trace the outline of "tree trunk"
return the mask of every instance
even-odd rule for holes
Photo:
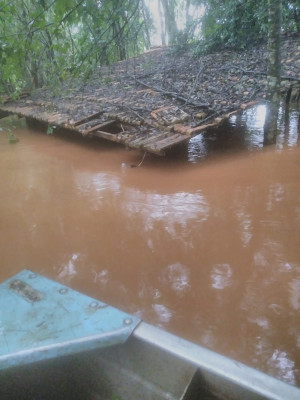
[[[280,94],[280,83],[281,61],[281,56],[280,52],[281,42],[280,38],[281,34],[281,0],[268,0],[269,17],[268,42],[268,99],[271,101],[278,101]]]
[[[165,23],[166,29],[168,36],[168,43],[172,44],[173,43],[175,42],[175,39],[178,32],[177,29],[176,21],[175,16],[175,0],[161,0],[161,3],[163,7],[165,19]]]
[[[264,127],[264,145],[267,145],[276,144],[277,130],[277,125],[279,113],[279,102],[275,102],[271,101],[267,104],[267,109],[265,122]]]
[[[161,30],[161,41],[163,46],[167,45],[166,44],[166,39],[165,26],[163,17],[162,8],[161,0],[158,0],[158,10],[160,22]]]
[[[272,144],[276,143],[278,114],[280,99],[280,84],[281,60],[280,47],[281,43],[280,39],[281,35],[281,0],[268,0],[269,21],[268,36],[268,74],[267,78],[268,90],[268,97],[269,103],[267,106],[267,112],[264,130],[264,144]]]
[[[186,24],[186,28],[188,31],[191,26],[193,21],[193,20],[190,14],[189,13],[190,6],[191,4],[191,0],[186,0],[185,12]]]
[[[120,25],[118,21],[115,21],[113,24],[113,31],[114,41],[118,50],[120,60],[125,60],[126,58],[126,48],[122,30]]]
[[[150,15],[146,5],[145,4],[145,0],[142,0],[141,13],[143,18],[145,22],[144,29],[144,38],[146,49],[149,49],[151,46],[151,37],[150,33],[149,28]]]

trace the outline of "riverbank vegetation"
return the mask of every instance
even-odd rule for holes
[[[241,50],[265,41],[268,30],[268,2],[230,0],[223,2],[212,0],[159,0],[155,1],[139,0],[105,0],[101,1],[89,0],[0,0],[0,91],[10,96],[44,86],[59,87],[62,82],[72,77],[87,79],[98,66],[109,65],[119,60],[123,60],[141,53],[153,45],[154,37],[164,44],[171,44],[174,51],[190,51],[196,58],[201,55],[226,49]],[[282,35],[300,34],[300,0],[290,0],[282,3]]]

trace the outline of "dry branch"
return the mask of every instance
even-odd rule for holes
[[[170,92],[158,87],[149,85],[140,80],[136,78],[134,78],[136,82],[140,84],[141,85],[154,90],[161,93],[165,94],[165,95],[179,100],[184,102],[185,104],[189,104],[194,106],[196,107],[208,109],[209,108],[209,104],[207,103],[202,103],[194,102],[182,96],[175,92]]]
[[[229,70],[233,68],[241,71],[246,74],[250,74],[257,75],[267,76],[267,73],[265,72],[259,71],[247,70],[237,66],[232,65],[228,67],[222,67],[222,70]],[[287,80],[296,81],[300,82],[300,78],[299,77],[284,75],[282,75],[280,76],[281,80]]]

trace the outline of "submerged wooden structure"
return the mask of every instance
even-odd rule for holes
[[[141,150],[159,155],[165,155],[165,151],[176,145],[186,142],[192,137],[210,128],[218,125],[225,119],[236,113],[241,112],[239,110],[229,113],[215,119],[210,123],[197,126],[193,126],[183,123],[187,117],[184,112],[177,107],[171,106],[161,108],[151,111],[150,117],[153,121],[150,120],[144,124],[121,115],[111,115],[103,110],[87,114],[78,120],[72,120],[68,114],[56,112],[41,112],[39,104],[34,104],[28,101],[21,104],[8,104],[0,107],[0,119],[10,115],[16,115],[29,121],[36,121],[43,124],[52,130],[60,128],[91,138],[99,138],[122,144],[129,148]],[[255,101],[242,106],[243,109],[255,104]]]
[[[0,118],[11,114],[15,114],[30,121],[38,121],[52,129],[62,128],[87,137],[95,137],[119,143],[131,148],[162,155],[171,147],[187,141],[193,136],[219,124],[225,119],[251,105],[264,100],[267,92],[266,79],[266,47],[258,46],[243,52],[226,51],[194,58],[188,53],[173,53],[167,48],[158,48],[131,59],[119,62],[109,67],[100,67],[87,82],[64,82],[54,93],[46,89],[40,89],[15,101],[7,100],[0,105]],[[300,52],[297,47],[298,41],[294,39],[287,39],[283,45],[283,75],[282,92],[290,95],[294,85],[300,81]]]

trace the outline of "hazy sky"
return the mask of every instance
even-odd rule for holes
[[[160,45],[161,43],[161,23],[158,11],[158,0],[146,0],[145,2],[148,7],[149,7],[151,14],[152,17],[154,21],[155,27],[155,32],[153,32],[153,36],[151,38],[151,45]]]
[[[161,22],[158,10],[158,0],[146,0],[145,3],[149,8],[154,22],[155,29],[152,36],[151,37],[151,45],[161,45]],[[199,18],[203,13],[203,7],[198,7],[190,6],[189,14],[193,15],[194,18]],[[182,15],[177,16],[177,26],[180,30],[185,28],[185,14],[184,12],[180,14]]]

